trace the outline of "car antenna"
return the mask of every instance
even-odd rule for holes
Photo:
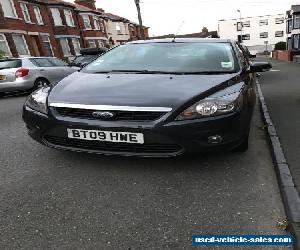
[[[173,43],[174,41],[175,43],[176,37],[180,31],[185,21],[182,21],[178,28],[178,29],[175,35],[174,36],[173,40],[172,41]]]

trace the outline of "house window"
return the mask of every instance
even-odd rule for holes
[[[293,48],[295,49],[299,49],[300,47],[300,34],[296,34],[298,35],[293,35]]]
[[[268,38],[268,32],[261,32],[260,34],[260,38]]]
[[[98,46],[100,47],[104,47],[104,44],[102,40],[98,40]]]
[[[116,24],[116,28],[117,34],[122,34],[121,28],[120,24]]]
[[[11,56],[11,52],[7,42],[6,38],[4,34],[0,34],[0,55],[9,56]]]
[[[86,29],[91,29],[92,28],[91,25],[90,20],[88,15],[82,15],[83,20],[85,28]]]
[[[22,3],[20,3],[21,8],[25,22],[31,22],[31,20],[27,5],[28,4]]]
[[[76,55],[80,55],[80,52],[81,48],[80,43],[78,38],[72,38],[72,41],[74,49]]]
[[[250,40],[250,34],[244,34],[246,35],[242,35],[242,40]]]
[[[25,56],[29,55],[29,52],[24,35],[17,34],[13,34],[12,36],[18,53],[20,57],[21,56]]]
[[[103,23],[101,21],[100,23],[100,30],[105,33],[105,27]]]
[[[96,48],[97,46],[95,41],[93,40],[91,40],[87,43],[89,43],[89,47],[92,48]]]
[[[63,53],[63,55],[66,57],[71,56],[70,48],[68,43],[68,39],[66,38],[62,38],[60,39],[60,43]]]
[[[260,20],[259,23],[260,26],[268,25],[268,19],[263,19],[265,20]]]
[[[44,24],[42,16],[40,10],[38,6],[34,6],[33,8],[37,22],[39,25],[43,25]]]
[[[275,33],[275,37],[283,37],[284,35],[284,31],[276,31]]]
[[[280,18],[275,18],[275,24],[283,24],[284,22],[284,18],[282,17]]]
[[[46,56],[51,56],[51,57],[53,56],[53,52],[51,44],[49,37],[50,36],[45,35],[41,37],[43,38],[42,39],[44,47],[46,50]]]
[[[245,27],[250,27],[250,21],[246,21],[242,23],[242,26]]]
[[[94,28],[97,30],[101,30],[100,23],[99,25],[99,20],[96,18],[94,18]]]
[[[298,15],[294,15],[294,23],[293,21],[294,25],[293,23],[293,28],[296,29],[300,28],[300,14],[296,14]]]
[[[4,16],[7,17],[11,17],[16,18],[17,16],[13,1],[11,0],[1,0],[2,9],[4,13]]]
[[[286,29],[288,34],[290,34],[292,30],[293,26],[293,24],[292,19],[288,19],[286,23]]]
[[[63,24],[62,25],[62,20],[61,18],[59,9],[55,8],[51,8],[50,11],[51,9],[52,16],[54,23],[55,26],[62,26]]]
[[[72,14],[72,12],[73,11],[64,9],[64,13],[67,25],[68,26],[73,27],[75,26]]]

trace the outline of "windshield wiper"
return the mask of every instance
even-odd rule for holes
[[[193,75],[192,74],[200,75],[204,74],[202,75],[209,75],[224,74],[232,74],[237,72],[229,71],[200,71],[198,72],[182,72],[182,74],[189,74]]]
[[[227,71],[208,71],[190,72],[183,72],[177,71],[179,72],[161,71],[142,70],[112,70],[108,71],[104,71],[92,72],[95,73],[126,73],[145,74],[164,74],[183,75],[194,75],[192,74],[199,75],[206,75],[223,74],[230,74],[235,73],[237,72]]]
[[[177,72],[158,71],[144,70],[112,70],[108,71],[102,71],[92,72],[95,73],[128,73],[145,74],[177,74]]]

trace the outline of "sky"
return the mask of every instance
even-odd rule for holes
[[[239,18],[239,14],[236,10],[240,9],[243,17],[266,15],[285,13],[289,9],[292,4],[300,4],[300,0],[141,0],[141,8],[143,20],[143,24],[150,27],[149,32],[151,36],[167,34],[182,34],[200,32],[204,26],[211,30],[217,30],[218,26],[218,20],[223,19],[230,19]],[[96,6],[102,8],[107,12],[113,13],[126,18],[134,22],[138,22],[136,8],[133,0],[96,0]],[[74,0],[66,0],[72,2]]]

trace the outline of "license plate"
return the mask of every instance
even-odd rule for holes
[[[0,80],[6,80],[6,75],[0,75]]]
[[[68,138],[85,140],[94,141],[103,141],[110,142],[123,143],[127,143],[144,144],[144,137],[142,133],[119,132],[107,131],[92,130],[76,129],[67,129],[68,134]]]

